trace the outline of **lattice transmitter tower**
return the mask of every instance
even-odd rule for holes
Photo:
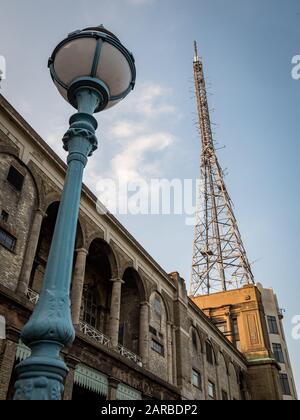
[[[202,62],[198,54],[197,45],[195,41],[194,74],[202,146],[200,186],[194,245],[191,284],[191,296],[205,295],[240,288],[247,284],[254,284],[254,279],[233,211],[233,206],[225,185],[223,172],[217,158],[212,132],[211,123]]]

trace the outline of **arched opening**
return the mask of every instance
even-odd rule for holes
[[[140,305],[142,301],[142,298],[140,290],[142,283],[138,274],[133,268],[128,268],[123,275],[124,284],[122,286],[120,320],[119,339],[119,343],[127,349],[138,355],[139,353],[139,342],[140,320]]]
[[[41,227],[37,249],[32,269],[31,274],[29,285],[29,289],[30,289],[37,293],[40,293],[46,268],[48,258],[51,246],[60,203],[58,202],[53,202],[48,208]],[[83,236],[81,228],[79,223],[78,223],[75,249],[82,246],[83,242]]]
[[[203,390],[203,359],[200,338],[198,332],[195,327],[191,327],[190,332],[190,337],[189,342],[191,374],[192,393],[195,400],[199,400],[203,398],[202,392]]]
[[[110,305],[112,285],[111,281],[112,277],[112,268],[110,262],[111,250],[108,244],[104,241],[100,239],[96,239],[90,244],[89,253],[87,257],[81,312],[81,320],[90,326],[103,333],[108,335],[108,326],[110,310]]]
[[[59,207],[59,202],[54,202],[47,208],[46,215],[43,221],[39,237],[39,240],[36,254],[33,265],[29,284],[29,288],[38,293],[40,293],[44,276],[49,253],[53,235]]]

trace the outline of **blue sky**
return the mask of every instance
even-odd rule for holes
[[[211,107],[215,109],[212,118],[215,123],[215,139],[227,148],[219,152],[220,163],[228,169],[227,186],[232,197],[244,242],[250,261],[257,261],[252,265],[256,281],[273,287],[278,295],[281,306],[286,309],[285,325],[297,383],[300,389],[300,341],[293,340],[291,334],[291,319],[300,313],[298,261],[300,227],[299,218],[299,162],[300,80],[296,81],[291,78],[292,57],[300,52],[300,3],[296,0],[136,0],[66,0],[38,1],[1,0],[0,33],[0,55],[5,56],[7,64],[7,78],[2,85],[2,93],[64,159],[65,155],[61,147],[61,138],[67,127],[68,118],[73,111],[58,95],[50,79],[46,64],[49,56],[56,44],[68,33],[76,29],[102,23],[116,34],[135,53],[138,75],[136,89],[126,101],[111,111],[98,116],[100,148],[90,161],[84,180],[95,193],[100,175],[118,176],[120,171],[145,177],[186,178],[196,178],[199,173],[200,142],[195,127],[195,101],[193,97],[193,39],[198,41],[200,54],[203,58],[209,87]],[[179,271],[188,281],[190,274],[192,251],[193,229],[186,226],[184,216],[122,216],[121,220],[140,242],[167,271]],[[133,158],[131,150],[138,150]]]

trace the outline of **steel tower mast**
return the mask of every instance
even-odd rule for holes
[[[254,284],[254,279],[233,211],[233,206],[225,185],[223,172],[217,158],[213,137],[202,61],[198,54],[197,44],[195,41],[194,73],[196,97],[202,146],[200,184],[195,232],[191,284],[191,296],[205,295],[240,288],[247,284]]]

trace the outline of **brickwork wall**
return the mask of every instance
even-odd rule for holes
[[[13,369],[15,361],[17,345],[9,340],[3,340],[1,345],[0,341],[1,350],[0,361],[0,400],[6,400]]]
[[[37,200],[37,192],[32,178],[28,170],[17,161],[13,156],[0,153],[0,213],[4,210],[9,214],[8,223],[0,222],[0,227],[8,233],[17,239],[16,245],[14,250],[10,251],[0,244],[0,279],[1,283],[12,290],[16,289],[21,270],[28,237],[32,221],[33,213]],[[25,176],[25,178],[22,190],[19,193],[7,180],[8,174],[11,164]]]

